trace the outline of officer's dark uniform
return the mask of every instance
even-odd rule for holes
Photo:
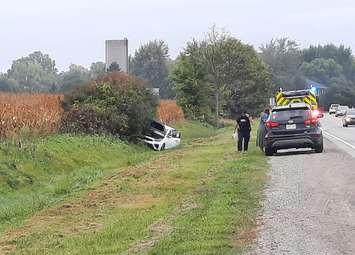
[[[243,147],[244,147],[244,151],[247,151],[250,138],[251,126],[249,118],[245,115],[247,114],[243,114],[237,119],[238,137],[238,151],[242,151]]]

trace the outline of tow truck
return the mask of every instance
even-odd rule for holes
[[[282,91],[282,89],[280,89],[277,93],[275,97],[276,106],[286,106],[290,104],[299,103],[304,103],[308,105],[309,105],[312,110],[318,110],[318,97],[310,90],[306,90],[286,91]]]

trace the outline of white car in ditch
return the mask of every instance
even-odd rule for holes
[[[171,127],[155,121],[152,121],[150,126],[149,133],[144,136],[143,136],[141,140],[154,150],[159,151],[173,148],[179,145],[181,141],[181,134],[175,129]]]

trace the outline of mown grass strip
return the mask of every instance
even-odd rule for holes
[[[100,185],[82,197],[48,210],[31,219],[28,224],[11,233],[4,239],[0,239],[0,243],[5,244],[16,254],[124,254],[141,253],[162,254],[217,254],[239,251],[248,241],[245,236],[253,225],[256,211],[259,205],[259,196],[265,175],[265,160],[255,147],[247,154],[236,154],[231,136],[231,127],[220,131],[217,137],[196,140],[180,149],[160,154],[157,158],[135,167],[126,169],[107,179]]]

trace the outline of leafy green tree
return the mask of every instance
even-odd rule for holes
[[[8,77],[4,74],[0,74],[0,91],[11,92],[17,91],[19,89],[18,87],[18,83],[14,80],[6,78]]]
[[[106,70],[106,64],[103,62],[95,62],[91,64],[90,68],[90,72],[92,76],[93,78],[94,76],[94,78],[99,76],[105,74]]]
[[[309,62],[304,62],[300,68],[300,69],[305,76],[310,79],[321,83],[326,85],[330,83],[333,78],[339,78],[346,79],[343,74],[343,69],[341,65],[337,64],[335,60],[331,59],[317,58],[308,63]]]
[[[344,79],[344,77],[338,77],[336,78],[332,78],[330,82],[323,98],[323,104],[327,106],[329,106],[333,103],[337,103],[350,106],[355,107],[355,87],[353,83],[348,81],[349,80]]]
[[[26,58],[30,61],[33,62],[40,64],[43,70],[47,73],[51,73],[56,74],[58,71],[56,67],[56,65],[55,60],[52,60],[48,54],[43,54],[43,53],[39,51],[36,51],[32,53]]]
[[[188,43],[187,47],[177,60],[170,76],[176,87],[176,91],[178,104],[182,107],[187,117],[194,119],[198,119],[206,121],[210,114],[211,110],[210,95],[212,92],[207,79],[207,72],[200,46],[196,40]]]
[[[302,62],[302,53],[296,41],[285,38],[280,38],[278,39],[273,39],[268,43],[264,45],[260,48],[261,51],[260,56],[269,67],[269,69],[272,74],[272,79],[275,84],[278,88],[282,88],[286,90],[303,89],[305,84],[302,75],[299,71],[299,67],[301,66]]]
[[[325,45],[311,46],[308,48],[303,50],[303,61],[310,63],[314,60],[319,58],[328,59],[332,59],[343,68],[343,72],[347,79],[351,80],[355,80],[355,64],[351,49],[348,47],[343,46],[345,45],[336,46],[333,44],[329,44]]]
[[[187,48],[182,54],[173,73],[173,79],[176,83],[177,94],[177,98],[180,103],[189,100],[197,98],[208,104],[209,109],[213,109],[217,125],[220,114],[226,114],[230,116],[243,110],[247,110],[251,113],[255,113],[261,110],[267,103],[269,97],[272,93],[273,88],[270,77],[265,65],[251,45],[246,45],[242,43],[237,39],[223,32],[216,31],[214,27],[208,36],[205,40],[189,43]],[[200,105],[201,102],[196,101],[195,105]],[[177,74],[179,74],[182,79],[178,79]]]
[[[121,69],[118,63],[117,62],[113,62],[113,64],[112,62],[107,70],[108,72],[112,72],[121,71]]]
[[[219,109],[221,108],[228,111],[228,114],[239,112],[243,109],[251,112],[258,111],[268,100],[270,94],[271,84],[268,73],[265,66],[252,46],[246,45],[239,40],[222,31],[218,31],[213,27],[208,36],[201,44],[204,49],[204,56],[208,71],[209,82],[213,85],[215,100],[215,111],[217,120],[221,113]],[[260,74],[265,79],[259,79]],[[262,97],[258,94],[262,92]],[[251,100],[253,104],[248,103]]]
[[[134,56],[130,60],[130,72],[134,75],[140,77],[145,80],[148,81],[151,86],[160,89],[160,96],[163,98],[168,98],[173,96],[173,91],[170,84],[168,79],[169,71],[169,65],[168,46],[164,41],[160,40],[156,40],[146,43],[148,44],[143,45],[137,50],[135,52]]]
[[[55,61],[50,58],[49,56],[38,51],[33,53],[26,57],[21,58],[14,61],[11,67],[7,73],[7,78],[16,81],[18,85],[21,90],[34,91],[51,91],[55,89],[57,85],[58,81],[58,77],[57,70],[55,67]]]
[[[90,71],[84,67],[83,67],[79,65],[71,64],[69,68],[69,71],[63,72],[60,75],[60,86],[59,90],[63,92],[63,91],[67,91],[71,90],[88,82],[89,82],[90,78]]]

